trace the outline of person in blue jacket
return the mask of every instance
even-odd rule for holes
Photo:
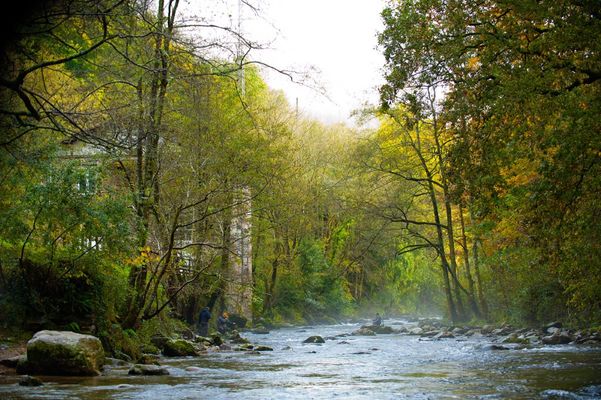
[[[205,337],[208,335],[208,324],[211,317],[211,314],[209,310],[209,307],[204,307],[199,316],[199,335]]]

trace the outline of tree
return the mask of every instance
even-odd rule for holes
[[[510,279],[504,288],[533,294],[512,307],[539,310],[525,318],[536,322],[553,310],[564,310],[563,318],[577,304],[596,304],[598,300],[574,301],[582,293],[599,286],[597,281],[583,283],[574,273],[582,278],[584,271],[597,271],[596,263],[586,261],[568,251],[591,238],[567,233],[580,232],[579,226],[590,226],[582,211],[592,212],[597,206],[585,199],[597,190],[598,140],[598,126],[590,117],[598,111],[599,69],[599,48],[591,39],[599,34],[599,6],[573,1],[549,2],[486,1],[476,4],[468,2],[410,1],[401,3],[391,2],[383,13],[385,28],[380,37],[387,63],[386,84],[380,90],[384,104],[394,104],[402,93],[436,82],[446,85],[445,101],[441,103],[442,117],[453,136],[449,149],[449,177],[455,201],[463,203],[474,218],[472,228],[475,232],[488,225],[488,243],[482,243],[494,259],[504,253],[523,262],[536,253],[536,266],[507,263],[521,280]],[[495,233],[512,240],[493,246],[491,224]],[[552,293],[550,301],[542,300],[543,293]],[[520,247],[522,254],[516,258],[513,249]],[[479,234],[473,241],[477,244],[485,238]],[[503,270],[501,276],[510,276],[511,271]],[[588,318],[598,318],[587,310]],[[528,279],[534,273],[539,280]],[[522,165],[519,172],[513,165]],[[598,234],[586,231],[594,237]]]

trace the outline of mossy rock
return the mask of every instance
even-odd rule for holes
[[[172,357],[185,356],[196,356],[197,353],[192,343],[185,340],[180,339],[178,340],[169,340],[164,344],[163,353],[166,356]]]
[[[504,343],[522,344],[526,345],[530,344],[530,340],[527,338],[521,338],[517,336],[513,335],[511,335],[504,339],[503,342]]]
[[[244,344],[249,343],[249,340],[240,336],[240,335],[237,331],[233,331],[230,337],[230,339],[231,343],[238,344]]]
[[[223,339],[219,335],[215,334],[212,334],[210,340],[211,344],[215,346],[219,346],[224,343]]]
[[[160,353],[160,349],[156,346],[152,344],[142,344],[140,347],[140,352],[143,354],[153,354],[155,355]]]
[[[154,334],[150,339],[150,340],[152,344],[153,345],[159,349],[163,349],[165,345],[170,339],[167,337],[161,334]]]
[[[273,348],[272,348],[268,346],[261,345],[256,347],[255,346],[254,350],[259,352],[268,351],[273,351]]]
[[[40,331],[34,335],[27,345],[27,361],[21,369],[25,369],[30,373],[50,375],[85,376],[100,375],[100,369],[105,362],[104,350],[99,339],[90,335],[84,335],[66,331]]]
[[[142,354],[137,361],[138,364],[153,365],[160,365],[159,360],[159,356],[155,354]]]

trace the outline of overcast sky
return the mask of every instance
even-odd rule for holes
[[[353,124],[350,113],[367,102],[377,103],[377,87],[381,81],[383,58],[376,48],[377,42],[376,36],[381,27],[380,13],[385,0],[253,0],[249,2],[260,7],[257,16],[243,6],[241,27],[243,35],[268,46],[267,50],[259,50],[251,54],[251,58],[262,61],[279,68],[306,71],[317,70],[311,74],[317,85],[325,89],[329,98],[301,85],[292,83],[288,78],[272,71],[265,70],[264,76],[271,88],[284,90],[293,107],[298,97],[299,109],[304,114],[328,123],[343,122]],[[199,14],[206,14],[211,7],[220,7],[217,12],[237,23],[238,0],[189,0],[188,6]]]

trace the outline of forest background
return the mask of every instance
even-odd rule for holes
[[[536,326],[556,319],[577,326],[601,324],[600,190],[601,116],[600,4],[584,1],[390,1],[382,12],[384,27],[378,38],[387,63],[380,105],[361,110],[357,118],[378,117],[379,129],[323,124],[304,117],[261,78],[261,71],[271,66],[252,60],[252,51],[260,46],[239,35],[236,26],[217,26],[202,18],[180,17],[178,0],[75,0],[48,2],[16,14],[3,35],[0,87],[0,319],[4,329],[61,328],[99,335],[108,350],[136,353],[136,343],[159,331],[173,331],[194,323],[200,309],[208,304],[217,312],[227,307],[226,294],[236,247],[233,221],[244,219],[253,273],[247,282],[255,324],[324,323],[380,311],[387,315],[441,315],[457,324],[484,320]],[[294,71],[278,71],[295,79]]]

